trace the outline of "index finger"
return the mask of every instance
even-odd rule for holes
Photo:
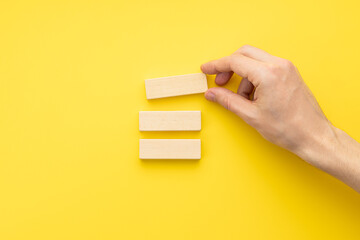
[[[201,70],[206,74],[216,74],[224,72],[230,72],[232,71],[244,78],[246,78],[251,82],[252,82],[255,87],[259,85],[259,79],[254,77],[258,71],[262,71],[265,65],[264,63],[237,53],[236,55],[227,56],[216,60],[211,61],[202,65]]]

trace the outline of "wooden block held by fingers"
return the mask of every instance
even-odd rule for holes
[[[201,131],[201,111],[139,111],[139,130],[142,131]]]
[[[140,139],[140,144],[139,151],[140,159],[201,159],[201,139]]]
[[[180,75],[176,76],[157,78],[149,79],[145,80],[146,95],[147,99],[152,99],[175,96],[192,94],[205,92],[208,88],[206,75],[202,73],[196,73],[194,74]]]

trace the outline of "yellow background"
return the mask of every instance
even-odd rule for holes
[[[1,0],[0,5],[0,239],[282,239],[359,239],[360,213],[360,195],[339,181],[307,164],[292,154],[263,140],[259,134],[230,112],[204,99],[203,94],[146,101],[143,79],[199,72],[200,63],[230,54],[244,44],[251,44],[275,55],[289,59],[295,63],[331,121],[360,141],[360,71],[359,1],[288,1],[284,0],[266,1],[190,1],[23,1]],[[138,159],[138,142],[140,138],[202,138],[202,159],[198,161],[142,161]],[[139,133],[138,128],[138,114],[139,110],[202,110],[202,131],[190,133]],[[227,87],[235,91],[240,79],[236,77]],[[208,85],[215,86],[211,76]]]

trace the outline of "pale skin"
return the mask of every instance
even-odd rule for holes
[[[254,128],[266,139],[292,152],[310,164],[321,169],[342,181],[360,193],[360,144],[343,131],[333,126],[323,113],[315,98],[304,82],[296,67],[290,61],[272,55],[260,49],[247,45],[242,47],[231,55],[206,63],[201,66],[202,71],[207,74],[216,74],[215,82],[220,86],[226,84],[234,73],[243,78],[236,93],[222,87],[210,88],[205,94],[206,99],[218,103],[227,109],[233,112]]]

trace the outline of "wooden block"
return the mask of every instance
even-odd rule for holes
[[[139,130],[142,131],[201,131],[201,111],[139,111]]]
[[[198,73],[194,74],[190,74],[167,77],[150,79],[145,80],[146,95],[147,99],[153,99],[167,97],[175,96],[192,94],[205,92],[208,88],[206,75],[202,73]]]
[[[201,159],[201,143],[200,139],[140,139],[140,159]]]

